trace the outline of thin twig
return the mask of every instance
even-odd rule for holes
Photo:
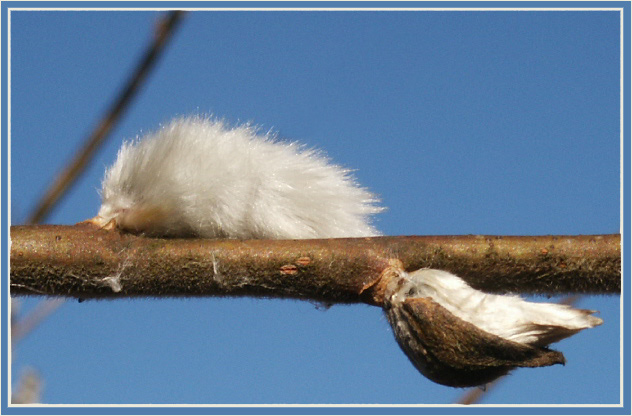
[[[111,130],[121,117],[159,57],[175,29],[185,13],[181,11],[172,11],[167,15],[162,23],[158,25],[157,33],[151,46],[145,53],[131,77],[125,85],[105,116],[87,139],[83,148],[76,155],[72,162],[67,165],[50,188],[38,203],[27,223],[34,224],[44,221],[61,198],[76,181],[78,177],[88,164]]]
[[[78,151],[74,158],[60,174],[38,203],[28,222],[34,224],[41,222],[48,216],[54,207],[77,179],[91,160],[114,126],[128,108],[133,98],[164,49],[178,23],[183,18],[183,11],[172,11],[158,23],[154,36],[154,40],[144,54],[137,67],[121,90],[119,95],[96,128],[86,140],[82,149]],[[40,322],[55,311],[65,301],[62,299],[51,299],[40,302],[32,313],[21,321],[12,326],[12,336],[10,341],[14,344],[35,328]],[[37,293],[37,289],[24,286],[24,289]]]
[[[38,372],[31,368],[27,368],[23,372],[18,381],[18,386],[12,395],[11,400],[11,404],[34,404],[40,401],[42,386],[42,380]]]
[[[53,298],[39,302],[33,310],[27,316],[12,324],[11,329],[11,341],[13,346],[27,335],[64,303],[65,299],[61,298]],[[27,290],[32,290],[32,288],[27,288]]]
[[[381,306],[383,299],[379,283],[383,273],[396,261],[405,270],[432,268],[446,270],[458,275],[474,287],[489,292],[558,294],[565,293],[619,293],[621,286],[620,235],[515,237],[481,236],[377,237],[373,238],[316,240],[258,240],[158,239],[104,230],[86,224],[74,226],[11,226],[11,293],[89,298],[184,296],[250,296],[283,297],[338,303],[364,302]]]

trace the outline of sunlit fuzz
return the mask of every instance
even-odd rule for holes
[[[600,325],[602,320],[591,315],[593,311],[575,309],[565,305],[527,302],[516,296],[487,294],[471,287],[460,278],[446,271],[425,268],[410,273],[396,268],[385,273],[385,312],[398,343],[413,364],[423,375],[440,384],[456,387],[484,385],[518,367],[540,367],[566,363],[563,354],[548,348],[549,344],[570,336],[584,329]]]
[[[397,303],[409,298],[429,297],[458,318],[470,323],[482,330],[510,341],[535,346],[545,346],[570,336],[582,330],[602,324],[602,320],[592,315],[593,311],[573,308],[567,305],[526,301],[517,296],[488,294],[472,288],[460,278],[446,271],[430,269],[421,269],[410,273],[403,273],[404,281],[392,295],[391,302]]]
[[[131,232],[163,237],[212,237],[275,239],[298,239],[373,236],[380,234],[371,224],[371,216],[381,211],[376,196],[358,185],[348,170],[332,164],[320,153],[296,143],[280,141],[273,133],[261,134],[254,126],[242,125],[231,128],[222,121],[200,116],[176,118],[157,131],[123,144],[116,161],[106,172],[101,191],[102,203],[98,216],[91,221],[103,226],[110,225]]]

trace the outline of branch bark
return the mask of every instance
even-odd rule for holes
[[[12,295],[36,295],[95,298],[186,296],[253,296],[307,299],[330,303],[365,303],[382,306],[383,300],[378,282],[394,262],[408,271],[424,268],[447,270],[461,277],[474,287],[487,292],[552,294],[571,293],[621,293],[621,256],[620,235],[579,236],[412,236],[317,240],[254,240],[166,239],[150,238],[100,229],[87,223],[73,226],[11,226],[10,282]]]
[[[255,240],[169,239],[149,238],[102,229],[92,224],[84,223],[74,226],[24,226],[11,228],[11,293],[88,298],[187,296],[257,296],[308,299],[329,303],[363,302],[384,308],[399,345],[420,372],[437,383],[459,387],[485,384],[517,367],[538,367],[564,363],[563,354],[547,348],[518,343],[489,333],[456,316],[429,297],[415,297],[415,292],[404,298],[393,295],[406,287],[406,272],[426,267],[450,271],[480,290],[497,292],[546,293],[619,293],[621,285],[620,237],[616,235],[592,236],[495,237],[485,236],[388,237],[317,240]]]

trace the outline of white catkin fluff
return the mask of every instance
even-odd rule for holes
[[[381,211],[373,194],[357,185],[348,171],[332,164],[316,151],[307,149],[298,144],[278,141],[274,135],[258,133],[256,128],[246,125],[229,128],[221,121],[203,117],[184,117],[175,119],[158,131],[131,142],[124,143],[115,162],[106,172],[101,191],[102,204],[95,222],[104,225],[114,220],[119,228],[152,236],[180,237],[184,236],[274,239],[298,239],[375,236],[380,234],[370,223],[370,216]]]
[[[599,325],[604,321],[591,315],[594,311],[577,309],[560,304],[528,302],[517,296],[488,294],[474,289],[457,276],[445,271],[432,269],[421,269],[410,273],[402,272],[405,283],[392,295],[391,302],[403,302],[406,298],[429,297],[457,317],[474,325],[480,329],[508,340],[534,346],[544,346],[570,336],[584,329]]]

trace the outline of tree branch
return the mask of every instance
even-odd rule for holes
[[[582,236],[413,236],[318,240],[256,240],[166,239],[150,238],[100,229],[87,223],[73,226],[11,226],[11,295],[40,295],[91,298],[186,296],[254,296],[308,299],[331,303],[350,303],[361,302],[382,306],[384,298],[379,281],[394,263],[408,271],[424,268],[447,270],[461,277],[475,288],[489,292],[556,294],[565,293],[619,293],[621,286],[620,235]]]
[[[143,237],[99,228],[88,222],[73,226],[19,226],[11,228],[11,293],[94,298],[149,296],[257,296],[308,299],[329,303],[362,302],[383,307],[400,346],[420,372],[435,382],[457,387],[482,385],[517,367],[538,367],[564,363],[563,354],[546,348],[515,342],[490,333],[456,316],[429,297],[417,297],[406,289],[410,283],[405,272],[427,267],[451,271],[479,289],[498,292],[565,293],[618,293],[621,286],[620,236],[616,235],[594,236],[493,237],[485,236],[384,237],[351,239],[297,240],[160,239]],[[401,289],[408,294],[400,297]]]

